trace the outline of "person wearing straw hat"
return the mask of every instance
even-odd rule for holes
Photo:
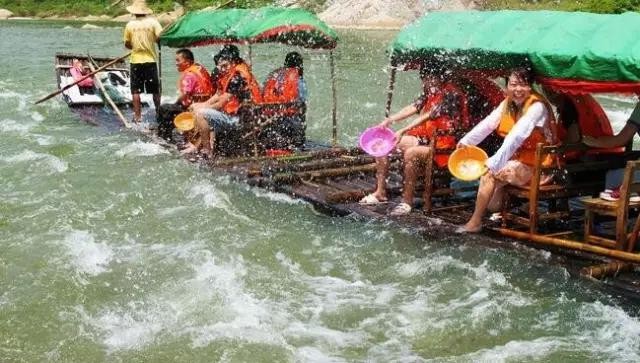
[[[179,152],[183,154],[199,153],[208,158],[212,158],[213,156],[212,132],[207,122],[202,119],[197,119],[193,113],[189,112],[184,112],[175,117],[174,122],[175,127],[183,136],[186,142],[186,147]]]
[[[482,218],[487,210],[498,211],[501,205],[503,188],[508,184],[519,186],[524,186],[528,184],[533,174],[533,165],[535,161],[535,151],[538,143],[550,145],[557,143],[555,132],[555,120],[551,106],[543,96],[532,91],[534,76],[530,68],[522,67],[513,70],[509,75],[506,92],[506,99],[459,141],[457,147],[462,148],[468,145],[476,145],[483,141],[488,135],[495,131],[505,139],[496,153],[485,161],[486,173],[481,177],[474,212],[469,221],[456,229],[456,233],[476,233],[482,230]],[[543,166],[549,166],[555,160],[550,156],[543,161]]]
[[[123,38],[125,47],[131,50],[130,63],[131,77],[130,81],[134,114],[134,122],[139,123],[141,120],[141,107],[140,94],[144,92],[152,94],[155,107],[157,111],[160,104],[160,89],[157,63],[158,57],[155,46],[163,29],[155,18],[148,16],[154,12],[146,5],[145,0],[134,0],[132,4],[126,8],[129,13],[133,14],[136,18],[126,24]]]

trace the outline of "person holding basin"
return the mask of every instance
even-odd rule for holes
[[[555,132],[555,120],[551,106],[545,98],[532,90],[533,74],[529,68],[517,68],[510,73],[507,84],[505,100],[459,141],[457,148],[462,148],[480,143],[490,134],[495,131],[504,139],[501,146],[496,153],[485,161],[486,171],[480,180],[474,212],[469,221],[456,229],[456,233],[476,233],[482,230],[482,217],[487,210],[496,211],[500,209],[502,200],[503,188],[508,184],[519,186],[524,186],[528,184],[532,176],[535,162],[535,151],[538,143],[552,145],[557,143]],[[553,160],[549,155],[542,163],[546,166],[552,165]]]
[[[422,94],[412,103],[380,122],[377,127],[386,128],[395,123],[406,119],[414,115],[418,115],[412,122],[395,133],[396,148],[402,153],[404,161],[403,175],[404,179],[402,202],[391,211],[390,215],[403,215],[411,213],[415,186],[420,166],[431,156],[434,145],[430,145],[431,139],[438,130],[451,131],[455,129],[455,122],[467,123],[468,117],[466,96],[450,79],[450,75],[443,65],[426,63],[420,67],[420,73],[423,89]],[[387,201],[386,181],[388,177],[390,164],[388,156],[376,157],[376,190],[359,201],[361,204],[368,205],[381,203]],[[445,148],[453,149],[456,144],[455,137],[448,135],[436,136],[436,147],[440,149]],[[439,167],[446,166],[448,155],[435,155],[434,160]]]

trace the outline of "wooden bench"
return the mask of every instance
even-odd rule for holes
[[[632,202],[629,200],[632,193],[636,193],[640,191],[640,182],[634,181],[634,175],[636,171],[640,170],[640,161],[628,161],[625,168],[623,182],[620,189],[620,199],[616,201],[609,201],[598,198],[583,198],[582,201],[585,207],[584,236],[585,242],[599,245],[610,248],[621,250],[628,250],[633,249],[635,241],[629,241],[628,234],[628,222],[630,209],[636,208],[640,207],[640,202]],[[616,221],[615,226],[615,239],[608,238],[596,235],[593,226],[593,222],[595,215],[601,215],[615,217]]]
[[[573,197],[587,195],[594,195],[604,188],[604,176],[608,167],[607,162],[580,162],[564,165],[558,162],[548,168],[541,165],[547,155],[554,155],[561,158],[566,152],[583,150],[586,146],[579,144],[571,144],[556,146],[545,146],[539,143],[536,149],[534,171],[529,185],[520,187],[511,185],[505,186],[502,204],[502,228],[509,228],[509,224],[513,223],[521,227],[525,227],[532,234],[538,233],[539,224],[546,221],[567,218],[571,215],[568,200]],[[521,216],[513,212],[513,204],[518,201],[526,201],[528,205],[528,212],[526,216]],[[598,175],[588,178],[581,178],[573,177],[585,171],[589,171]],[[539,185],[544,175],[554,175],[553,180],[547,184]],[[552,208],[540,212],[540,201],[547,201]]]
[[[269,148],[287,149],[300,148],[304,146],[305,138],[306,104],[303,102],[294,102],[290,103],[246,103],[241,106],[238,112],[240,123],[240,131],[236,142],[241,146],[240,153],[244,154],[257,156]],[[281,140],[272,140],[266,130],[282,127],[284,123],[296,117],[299,120],[301,129],[297,131],[300,135],[287,135]]]

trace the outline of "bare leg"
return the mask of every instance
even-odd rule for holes
[[[488,172],[481,179],[476,201],[474,212],[469,221],[464,226],[465,231],[478,231],[482,226],[482,218],[496,189],[497,182],[492,173]]]
[[[141,118],[141,105],[140,94],[138,93],[133,93],[132,96],[132,102],[134,114],[134,122],[140,122]]]
[[[390,162],[388,157],[375,158],[376,166],[376,189],[374,192],[374,196],[380,201],[387,201],[386,188],[386,179],[388,179]]]
[[[378,200],[383,201],[387,201],[386,183],[389,173],[390,162],[388,157],[383,157],[381,158],[376,158],[376,189],[373,194]],[[408,148],[416,146],[418,142],[417,138],[410,136],[403,136],[397,146],[397,147],[403,154]]]
[[[407,149],[404,154],[404,173],[403,175],[404,181],[402,198],[403,202],[413,206],[414,195],[418,172],[420,165],[424,163],[431,154],[430,148],[425,146],[415,146]]]
[[[502,210],[502,205],[504,193],[504,189],[505,183],[496,180],[496,184],[493,195],[489,202],[487,209],[491,212],[497,212]]]

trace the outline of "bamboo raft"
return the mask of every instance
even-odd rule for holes
[[[221,158],[206,162],[206,166],[218,174],[226,174],[239,181],[245,182],[250,185],[283,193],[307,201],[320,211],[329,215],[344,216],[387,223],[413,231],[428,240],[445,240],[455,242],[460,238],[451,236],[455,226],[464,223],[470,217],[476,196],[463,191],[475,191],[475,187],[463,188],[455,191],[446,184],[433,190],[433,206],[428,214],[419,209],[425,202],[416,199],[417,208],[407,216],[388,216],[389,210],[399,202],[402,188],[402,178],[397,169],[400,161],[392,159],[392,171],[388,180],[389,202],[372,206],[359,205],[358,200],[375,189],[375,166],[373,158],[356,149],[322,147],[284,157],[243,157]],[[480,245],[526,251],[525,246],[545,249],[553,253],[555,263],[566,268],[571,274],[601,281],[617,295],[640,301],[640,274],[633,263],[640,263],[640,254],[620,252],[590,245],[580,242],[575,232],[572,237],[565,233],[557,234],[535,235],[501,228],[500,223],[486,220],[487,227],[481,235],[471,237]],[[436,183],[449,172],[435,171],[433,178]],[[572,222],[576,230],[582,227],[582,218],[575,216]],[[418,180],[416,195],[421,195],[423,183]]]

